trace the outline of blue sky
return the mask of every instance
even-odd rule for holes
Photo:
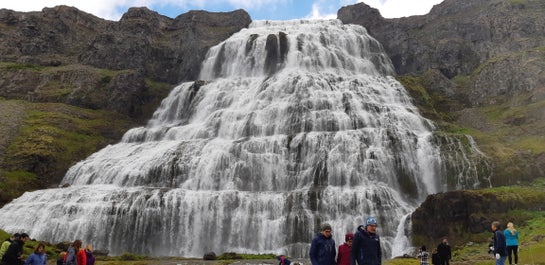
[[[388,18],[427,14],[432,7],[444,0],[0,0],[0,7],[20,11],[39,11],[45,7],[52,7],[58,5],[64,5],[73,6],[84,11],[109,20],[117,20],[131,7],[145,6],[163,15],[173,18],[190,10],[225,11],[230,11],[241,8],[247,11],[254,20],[283,20],[304,18],[308,19],[329,18],[336,18],[336,12],[343,6],[355,4],[359,2],[363,2],[379,10],[384,17]]]

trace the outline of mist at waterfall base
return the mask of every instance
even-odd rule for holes
[[[404,88],[392,77],[394,70],[381,45],[360,26],[342,24],[336,20],[322,21],[257,21],[209,51],[200,75],[203,82],[187,82],[174,88],[145,127],[130,129],[118,144],[108,146],[72,167],[63,180],[70,187],[29,192],[0,209],[0,227],[7,231],[25,231],[34,238],[51,242],[82,240],[98,249],[107,249],[114,255],[129,252],[157,256],[201,257],[206,252],[271,253],[302,257],[308,256],[309,244],[323,221],[331,224],[337,244],[344,242],[344,233],[353,232],[369,215],[377,218],[385,258],[401,255],[410,250],[410,214],[427,195],[445,190],[444,165],[440,148],[433,144],[433,123],[421,117]],[[475,178],[467,185],[478,185],[479,179]]]

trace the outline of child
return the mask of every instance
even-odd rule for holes
[[[432,264],[435,265],[440,265],[439,257],[437,248],[434,248],[432,254]]]
[[[429,254],[426,250],[426,247],[424,246],[423,245],[420,249],[420,251],[417,257],[420,259],[420,265],[429,265]]]
[[[67,254],[67,252],[63,251],[59,254],[59,255],[57,259],[57,263],[55,264],[59,265],[63,265],[65,262],[65,258]]]
[[[291,263],[292,262],[288,259],[286,259],[284,255],[280,255],[282,256],[278,256],[277,259],[281,261],[280,262],[279,265],[290,265]]]

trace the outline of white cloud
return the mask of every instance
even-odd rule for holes
[[[333,1],[321,0],[317,0],[312,4],[312,8],[311,12],[307,15],[306,14],[305,19],[335,19],[337,16],[337,10],[341,7],[339,7],[338,3],[330,3]],[[353,3],[354,0],[352,0]],[[344,1],[339,1],[342,2]]]
[[[288,7],[295,8],[300,0],[0,0],[0,8],[4,8],[27,12],[30,11],[40,11],[45,7],[53,7],[59,5],[73,6],[81,10],[109,20],[117,20],[126,12],[129,7],[134,7],[145,6],[152,10],[159,10],[162,8],[171,8],[180,9],[180,13],[184,12],[189,9],[206,9],[214,7],[225,8],[230,11],[234,8],[242,8],[250,12],[266,9],[281,13],[281,9]],[[338,0],[334,1],[330,0],[316,0],[312,6],[312,10],[307,14],[305,18],[309,19],[324,19],[335,18],[338,9],[343,6],[354,4],[358,2],[364,2],[369,5],[380,10],[381,14],[386,18],[426,14],[434,4],[437,4],[444,0]]]
[[[121,1],[105,0],[84,1],[64,0],[27,0],[5,1],[5,0],[0,3],[0,8],[5,8],[23,12],[34,11],[40,11],[45,7],[52,7],[60,5],[72,6],[78,8],[78,9],[95,15],[107,19],[117,20],[125,10],[121,10],[124,4],[125,0]]]
[[[260,9],[264,7],[270,8],[274,8],[276,5],[290,3],[294,0],[230,0],[228,2],[233,6],[246,9],[247,10],[255,10]],[[221,2],[223,1],[218,1]]]
[[[409,16],[416,15],[423,15],[429,13],[434,4],[435,5],[440,3],[444,0],[360,0],[357,2],[363,2],[370,6],[378,9],[383,17],[388,18],[392,18]]]

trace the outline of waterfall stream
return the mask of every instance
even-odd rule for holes
[[[108,249],[112,255],[131,252],[157,256],[201,257],[206,252],[278,253],[299,257],[307,256],[309,245],[321,222],[330,222],[337,244],[343,243],[345,232],[353,232],[369,215],[377,218],[385,257],[399,254],[411,247],[403,225],[412,211],[430,194],[445,190],[445,185],[439,176],[444,168],[440,149],[433,141],[434,124],[421,116],[403,87],[393,78],[394,70],[381,45],[360,26],[341,24],[338,20],[318,21],[257,21],[210,50],[204,62],[200,76],[203,81],[183,83],[171,91],[146,126],[132,129],[125,134],[121,142],[106,147],[70,168],[63,181],[70,187],[29,192],[0,209],[0,227],[8,231],[25,231],[34,238],[54,242],[80,239],[98,249]]]

